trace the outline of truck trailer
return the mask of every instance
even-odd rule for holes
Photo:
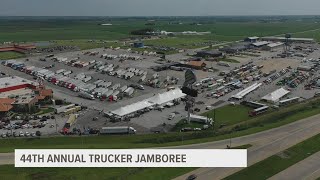
[[[118,127],[103,127],[100,129],[100,133],[101,135],[108,134],[135,134],[136,132],[136,131],[133,127],[125,126],[120,126]]]

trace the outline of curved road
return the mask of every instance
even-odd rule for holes
[[[237,146],[247,144],[251,144],[254,146],[248,149],[248,166],[256,163],[264,159],[280,152],[290,147],[315,135],[320,132],[320,115],[316,115],[296,122],[273,129],[255,134],[237,138],[231,140],[233,146]],[[181,176],[176,178],[176,180],[182,180],[186,179],[189,175],[193,174],[197,174],[199,180],[206,180],[221,179],[230,175],[242,169],[243,168],[200,168]],[[190,145],[175,147],[176,148],[198,148],[202,149],[209,148],[224,148],[228,145],[230,140],[222,140],[224,141],[211,142],[209,143]],[[300,169],[300,175],[301,179],[309,178],[310,167],[305,169]],[[313,176],[319,175],[320,167],[315,162],[312,171],[316,173]],[[286,179],[295,179],[295,174],[288,174]]]

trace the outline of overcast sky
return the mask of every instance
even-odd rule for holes
[[[199,16],[222,15],[320,15],[320,0],[0,0],[0,16]]]

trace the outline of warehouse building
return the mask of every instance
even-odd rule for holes
[[[280,42],[275,42],[277,43],[272,43],[268,44],[262,48],[265,50],[271,51],[279,48],[283,48],[284,47],[284,43]]]
[[[191,61],[187,63],[186,66],[193,69],[199,69],[197,70],[202,69],[205,67],[206,67],[206,63],[203,61]]]
[[[201,51],[197,52],[196,56],[198,57],[207,58],[221,57],[223,54],[222,52],[214,50],[210,50],[212,51]]]
[[[289,38],[289,41],[293,42],[306,43],[311,43],[315,42],[315,40],[311,38]],[[272,37],[262,37],[261,40],[266,41],[280,41],[285,42],[286,40],[286,38],[284,37],[276,37],[270,36]]]
[[[246,42],[254,43],[257,42],[260,38],[261,37],[254,36],[252,37],[248,37],[243,40]]]
[[[267,41],[258,41],[260,42],[256,42],[251,44],[253,46],[251,47],[257,48],[261,48],[271,43]]]
[[[38,84],[37,82],[30,81],[26,79],[21,78],[16,76],[10,76],[12,77],[8,77],[0,78],[0,93],[11,91],[15,90],[28,88],[33,89],[37,89],[35,88],[39,85]]]

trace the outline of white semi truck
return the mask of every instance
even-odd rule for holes
[[[100,130],[100,134],[135,134],[136,132],[136,131],[133,127],[125,126],[120,126],[118,127],[102,127]]]

